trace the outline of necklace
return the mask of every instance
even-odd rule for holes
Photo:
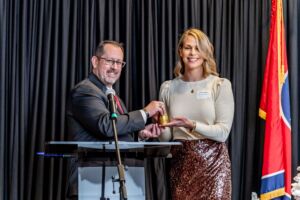
[[[181,79],[183,82],[185,86],[187,91],[189,92],[187,93],[194,94],[196,92],[197,92],[198,85],[202,82],[203,82],[204,78],[202,78],[198,80],[199,79],[195,80],[192,80],[188,81],[187,79],[181,78]]]
[[[197,86],[194,84],[199,81],[188,81],[183,78],[181,80],[186,84],[188,92],[189,91],[192,95],[195,91],[193,87]]]
[[[194,85],[190,84],[192,83],[186,82],[185,81],[187,89],[189,93],[193,94],[195,92]]]

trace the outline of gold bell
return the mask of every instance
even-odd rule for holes
[[[161,115],[159,118],[159,124],[162,125],[163,125],[169,122],[169,118],[167,114],[163,114],[165,115]]]

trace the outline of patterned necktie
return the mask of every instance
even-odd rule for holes
[[[115,95],[114,97],[117,107],[118,111],[120,114],[124,114],[124,112],[121,105],[119,98]]]

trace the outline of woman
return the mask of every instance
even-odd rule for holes
[[[184,144],[180,147],[176,147],[171,150],[173,157],[171,161],[170,172],[170,181],[172,200],[225,199],[231,199],[231,166],[227,148],[225,142],[230,132],[234,114],[234,100],[230,81],[223,78],[219,78],[216,69],[216,65],[213,54],[213,47],[208,38],[204,33],[197,29],[192,28],[185,31],[181,37],[178,44],[177,51],[179,59],[174,70],[176,78],[165,82],[161,85],[160,94],[160,99],[165,103],[168,114],[171,121],[163,126],[166,127],[160,137],[162,141],[176,140]]]

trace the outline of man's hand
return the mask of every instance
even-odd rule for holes
[[[143,109],[149,113],[149,117],[154,117],[158,119],[157,115],[164,115],[166,112],[164,103],[160,101],[152,101]]]
[[[153,138],[157,138],[159,135],[160,137],[161,131],[162,133],[162,129],[163,128],[159,127],[159,125],[155,123],[154,125],[153,123],[148,125],[143,130],[139,131],[139,138],[144,139]]]

